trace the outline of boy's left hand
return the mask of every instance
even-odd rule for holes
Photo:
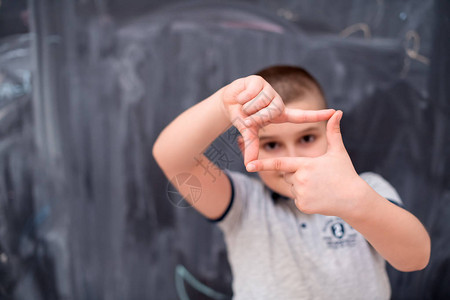
[[[285,181],[292,185],[291,191],[295,199],[295,203],[299,210],[305,213],[314,214],[332,215],[342,217],[350,212],[361,195],[357,193],[364,190],[361,186],[362,180],[355,170],[343,143],[340,128],[340,121],[342,117],[342,111],[336,111],[327,124],[327,131],[326,131],[328,146],[327,151],[324,155],[312,158],[306,157],[285,157],[257,160],[253,161],[247,165],[248,172],[267,171],[272,171],[285,172]]]

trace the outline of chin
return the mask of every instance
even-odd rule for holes
[[[284,181],[284,179],[283,177],[281,184],[277,186],[277,187],[273,189],[274,191],[281,195],[292,199],[294,198],[291,191],[291,186]]]

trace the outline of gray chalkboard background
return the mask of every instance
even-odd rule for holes
[[[371,170],[380,173],[396,187],[407,208],[423,222],[432,237],[432,257],[429,266],[421,272],[401,273],[388,266],[394,299],[450,299],[450,37],[450,1],[401,1],[312,0],[306,1],[190,1],[106,0],[66,1],[30,0],[26,8],[31,32],[6,36],[3,30],[0,47],[0,299],[231,299],[231,273],[221,232],[192,209],[172,200],[171,188],[150,154],[158,133],[177,115],[231,81],[273,64],[296,64],[305,66],[321,81],[331,106],[344,111],[342,127],[344,141],[358,171]],[[234,142],[223,136],[213,144],[227,155],[226,167],[243,171],[242,161]]]

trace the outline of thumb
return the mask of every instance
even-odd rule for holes
[[[343,115],[343,111],[337,110],[332,116],[329,120],[327,124],[327,136],[328,148],[328,152],[333,151],[339,151],[343,149],[345,149],[342,138],[340,126],[340,122]]]

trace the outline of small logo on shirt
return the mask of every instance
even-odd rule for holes
[[[331,229],[332,233],[336,238],[341,239],[344,237],[345,233],[345,229],[343,224],[339,222],[338,222],[331,225]]]
[[[333,218],[328,220],[323,228],[322,233],[323,239],[329,248],[334,249],[342,248],[347,247],[354,247],[356,244],[356,239],[357,235],[355,230],[341,219],[339,218]]]

